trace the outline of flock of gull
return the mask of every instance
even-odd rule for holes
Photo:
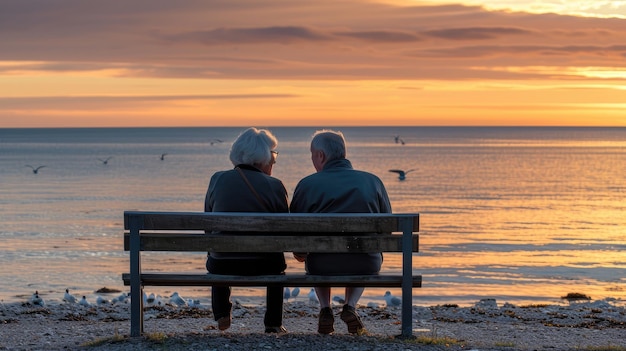
[[[171,306],[198,308],[203,307],[198,299],[185,299],[177,292],[172,293],[169,297],[165,297],[152,293],[148,295],[144,291],[143,298],[144,306],[156,306],[173,305]],[[80,299],[71,293],[67,288],[61,301],[70,304],[76,304],[87,307],[108,305],[111,304],[128,303],[131,294],[122,292],[119,296],[109,299],[99,295],[96,298],[95,303],[89,302],[84,294]],[[387,307],[396,307],[401,305],[400,298],[393,296],[390,291],[386,291],[383,297]],[[299,295],[301,289],[297,287],[290,290],[287,286],[284,290],[284,299],[287,303],[291,299],[295,300]],[[34,306],[45,306],[46,304],[44,300],[40,295],[38,291],[34,292],[28,302]],[[315,291],[312,287],[307,296],[309,303],[314,304],[319,304]],[[331,299],[338,304],[344,304],[345,300],[339,296],[335,296]],[[373,308],[379,308],[378,304],[374,302],[369,302],[367,306]]]
[[[40,169],[48,166],[44,165],[36,166],[29,165],[25,165],[25,167],[31,168],[33,174],[38,174]],[[97,160],[101,162],[104,165],[108,165],[108,163],[113,157],[114,156],[110,156],[106,158],[97,158]],[[213,139],[208,142],[212,146],[223,142],[223,140],[219,139]],[[165,153],[162,153],[159,157],[160,160],[163,161],[165,160],[165,156],[169,154]]]
[[[406,179],[406,175],[411,172],[415,171],[416,169],[405,170],[397,169],[390,169],[389,172],[398,173],[398,179],[402,181]],[[34,174],[38,174],[40,169],[46,167],[46,165],[37,166],[37,167],[30,165],[25,165],[25,167],[31,168]],[[394,138],[396,144],[400,144],[405,145],[405,141],[398,135],[395,135]],[[110,161],[113,157],[111,156],[103,159],[101,158],[96,158],[104,165],[108,165],[109,159]],[[210,145],[213,145],[217,143],[222,143],[223,141],[219,139],[214,139],[210,141]],[[165,160],[165,156],[169,154],[163,152],[159,157],[160,160],[163,161]]]

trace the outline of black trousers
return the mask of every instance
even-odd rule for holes
[[[224,257],[216,258],[209,255],[206,263],[206,267],[209,272],[215,274],[227,274],[249,276],[271,274],[283,274],[286,268],[284,254],[280,253],[264,254],[262,258],[230,258]],[[266,293],[266,311],[264,319],[264,323],[266,327],[275,327],[282,326],[283,312],[283,286],[272,286],[267,288]],[[225,286],[212,286],[212,307],[215,321],[223,317],[230,316],[232,305],[230,298],[231,294],[231,287]]]

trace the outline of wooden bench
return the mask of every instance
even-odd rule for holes
[[[148,212],[126,211],[124,215],[124,249],[130,252],[130,273],[123,273],[124,285],[130,285],[131,309],[131,336],[140,336],[143,332],[143,286],[268,286],[273,285],[299,287],[329,286],[402,287],[402,319],[401,337],[412,337],[412,288],[421,287],[422,275],[414,275],[412,268],[413,253],[418,252],[419,240],[419,214],[320,214],[193,212]],[[382,272],[377,275],[324,276],[288,273],[281,275],[242,276],[189,273],[143,272],[141,266],[141,251],[217,252],[402,252],[402,272],[394,274]],[[205,235],[205,231],[219,231],[238,232],[231,235]]]

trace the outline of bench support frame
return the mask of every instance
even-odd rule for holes
[[[367,280],[373,276],[347,276],[343,278],[330,277],[324,282],[325,277],[319,276],[302,276],[288,274],[280,276],[282,280],[280,285],[289,286],[289,283],[295,281],[298,286],[331,286],[396,287],[400,286],[402,291],[402,299],[401,334],[397,337],[406,338],[413,338],[412,321],[413,317],[412,292],[413,287],[421,287],[421,276],[414,276],[412,270],[412,260],[415,247],[417,243],[414,231],[419,231],[419,214],[398,215],[398,228],[402,233],[401,241],[402,249],[402,274],[399,281],[395,279],[378,281],[373,280],[369,286]],[[140,232],[146,228],[143,212],[125,212],[125,229],[129,230],[128,251],[130,251],[130,273],[122,275],[125,283],[130,286],[130,296],[131,300],[130,313],[130,337],[140,337],[144,331],[143,297],[144,275],[148,281],[151,274],[142,274],[141,265],[141,251],[143,251]],[[264,279],[262,275],[254,282],[239,281],[219,282],[219,279],[208,279],[212,275],[208,274],[201,280],[191,278],[182,285],[179,280],[176,284],[165,281],[155,282],[148,285],[162,285],[166,286],[191,285],[195,286],[202,285],[259,286],[265,286],[278,283],[270,278]],[[168,274],[162,272],[162,277]],[[150,212],[151,216],[156,213]]]

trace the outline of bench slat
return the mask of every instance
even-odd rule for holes
[[[247,231],[251,228],[259,232],[360,232],[387,233],[399,231],[399,220],[402,216],[380,213],[373,214],[353,213],[322,214],[316,213],[257,213],[223,212],[142,212],[125,211],[124,216],[124,229],[130,229],[130,217],[139,215],[142,219],[142,230],[198,230],[221,231],[239,231],[243,229]],[[413,231],[419,231],[419,216],[414,213]],[[320,220],[321,216],[325,220]]]
[[[369,275],[327,276],[288,273],[283,275],[240,276],[234,275],[229,275],[181,273],[164,273],[143,273],[140,275],[142,284],[150,286],[220,286],[218,285],[245,287],[252,287],[273,285],[306,287],[323,286],[356,286],[379,287],[401,287],[402,283],[402,276],[389,274]],[[422,279],[421,275],[412,275],[412,287],[421,287]],[[125,285],[130,285],[130,274],[124,273],[122,277]]]
[[[287,236],[281,235],[277,236],[265,235],[243,235],[239,234],[225,235],[192,234],[180,233],[141,233],[140,238],[141,242],[140,247],[141,251],[170,251],[215,252],[402,252],[402,236],[387,234],[364,236],[319,236],[305,235]],[[412,241],[412,252],[419,252],[419,235],[415,234]],[[124,247],[126,251],[130,250],[130,233],[124,233]]]

